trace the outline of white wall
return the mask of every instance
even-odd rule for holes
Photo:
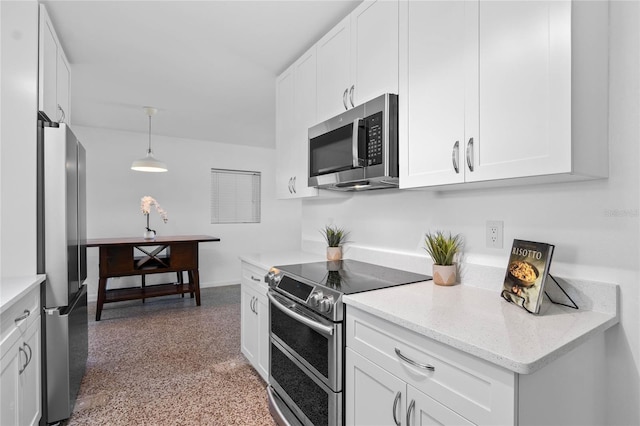
[[[640,50],[638,39],[639,17],[638,2],[611,2],[610,99],[610,177],[606,180],[576,183],[493,189],[444,192],[422,191],[385,191],[354,194],[351,198],[332,200],[304,200],[302,211],[302,239],[321,240],[318,230],[325,224],[333,222],[351,230],[350,240],[359,245],[416,253],[423,251],[418,248],[424,231],[440,229],[462,234],[466,242],[466,257],[469,262],[505,267],[511,242],[515,238],[554,243],[556,247],[551,272],[560,276],[618,283],[621,290],[621,324],[606,333],[608,365],[607,369],[608,423],[624,425],[640,424],[639,399],[640,370],[639,239],[639,139],[640,99],[638,57]],[[486,220],[503,220],[505,249],[485,249],[485,224]],[[496,281],[496,298],[502,284]]]
[[[1,141],[0,150],[0,191],[1,195],[0,216],[1,243],[0,248],[0,269],[2,277],[33,275],[36,273],[36,247],[37,243],[36,222],[36,139],[38,48],[38,6],[36,1],[4,2],[0,4],[1,33],[0,60],[1,73],[0,88],[1,95],[0,132]]]
[[[147,223],[140,211],[140,198],[146,195],[153,196],[168,213],[168,223],[164,225],[154,208],[150,216],[150,227],[157,230],[159,236],[204,234],[220,237],[221,242],[200,243],[200,278],[202,286],[222,285],[240,282],[240,263],[238,256],[245,253],[299,249],[301,204],[298,200],[275,201],[275,150],[263,149],[204,141],[190,140],[153,136],[152,145],[155,156],[166,162],[170,171],[166,173],[143,173],[130,170],[131,161],[145,155],[149,135],[143,134],[74,126],[74,131],[87,151],[87,238],[141,236]],[[262,199],[261,222],[257,224],[210,224],[210,168],[241,169],[261,172]],[[88,279],[90,300],[96,300],[98,276],[98,248],[90,248],[88,252]],[[116,279],[110,286],[123,286],[133,281],[139,283],[139,277]],[[153,119],[162,120],[162,111]],[[140,109],[141,121],[145,117]]]

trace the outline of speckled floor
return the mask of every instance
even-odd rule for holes
[[[100,322],[95,322],[95,303],[89,305],[89,354],[87,368],[72,417],[65,424],[70,426],[93,425],[274,425],[267,406],[265,383],[252,368],[240,352],[240,286],[223,287],[202,289],[202,304],[196,308],[194,299],[171,296],[140,301],[114,303],[105,305]]]

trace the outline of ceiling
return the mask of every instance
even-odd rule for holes
[[[182,138],[265,147],[275,147],[275,78],[361,1],[140,1],[48,0],[45,4],[71,66],[71,124],[146,133],[148,129],[148,119],[141,107],[152,106],[159,110],[152,123],[153,134],[175,137],[177,144]]]

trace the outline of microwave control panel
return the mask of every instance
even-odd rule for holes
[[[383,163],[383,147],[382,120],[383,114],[380,112],[365,118],[365,126],[367,133],[367,162],[369,166],[381,164]]]

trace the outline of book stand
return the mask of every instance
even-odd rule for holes
[[[574,309],[578,310],[579,309],[576,303],[575,302],[567,293],[554,277],[550,274],[548,274],[548,275],[571,303],[573,305],[568,305],[563,303],[554,301],[547,292],[548,291],[544,290],[544,293],[550,302],[554,304],[560,305]]]

